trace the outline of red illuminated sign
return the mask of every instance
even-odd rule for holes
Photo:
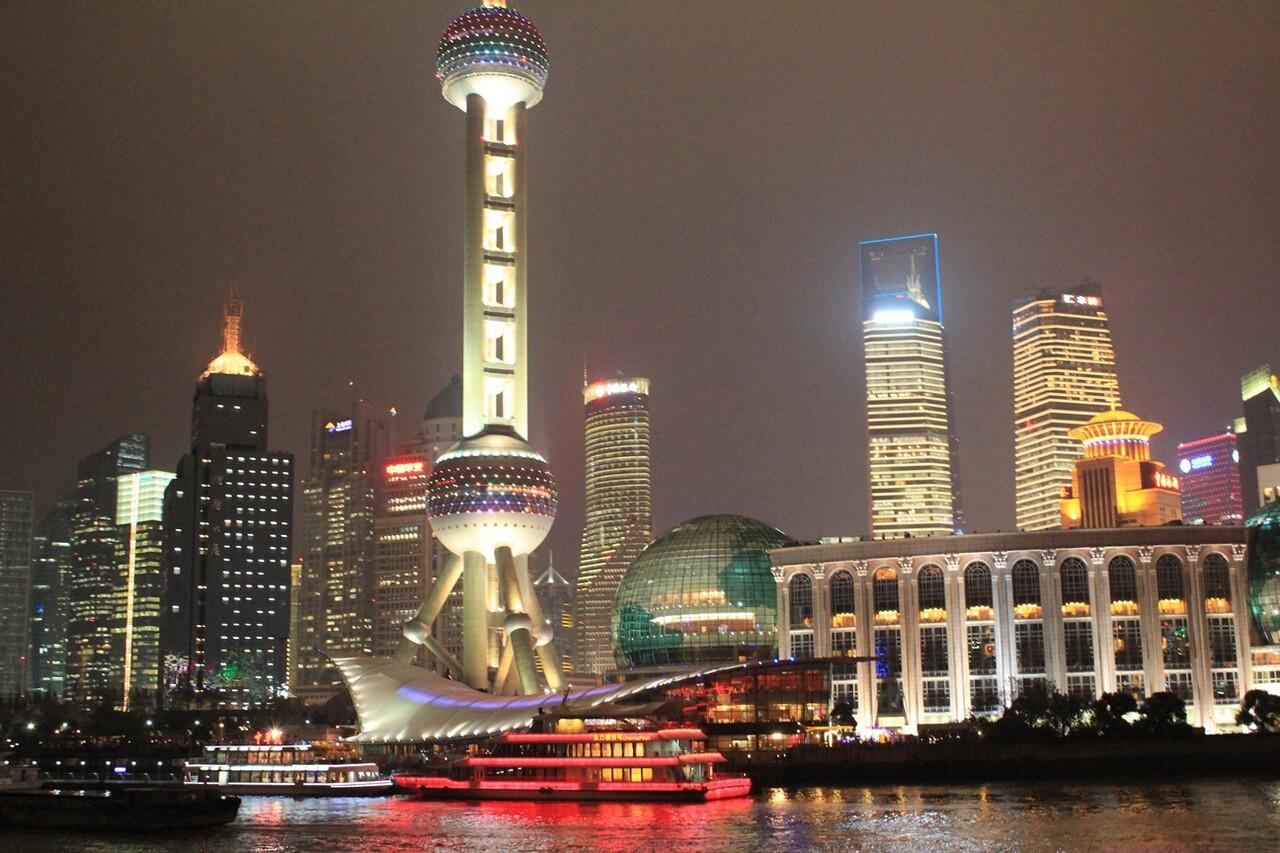
[[[421,461],[416,461],[412,462],[407,462],[388,464],[385,469],[386,473],[391,476],[414,474],[419,473],[423,473],[425,469],[425,462]]]

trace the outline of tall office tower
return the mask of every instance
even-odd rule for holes
[[[30,676],[28,667],[30,646],[28,613],[29,609],[32,561],[32,496],[31,492],[0,490],[0,613],[5,614],[0,620],[0,698],[6,699],[27,692]]]
[[[407,452],[385,458],[379,474],[376,516],[374,520],[375,562],[373,653],[380,656],[392,656],[403,637],[403,624],[413,618],[428,589],[431,575],[432,536],[427,511],[427,484],[431,468],[429,455],[421,452]]]
[[[192,448],[178,463],[177,476],[167,487],[163,512],[165,542],[161,629],[162,680],[174,703],[207,702],[232,709],[266,705],[287,692],[286,644],[290,621],[290,570],[294,468],[293,454],[268,450],[268,407],[266,377],[240,347],[241,303],[232,295],[224,312],[223,348],[198,379],[193,397]]]
[[[636,377],[584,384],[585,430],[585,517],[573,605],[575,629],[575,671],[600,674],[615,668],[614,641],[610,631],[614,598],[626,569],[652,539],[651,469],[650,456],[649,379]]]
[[[955,440],[952,430],[940,288],[940,266],[936,233],[861,242],[860,249],[870,467],[871,527],[875,535],[893,537],[949,534],[959,531],[961,524],[954,466]]]
[[[528,694],[541,692],[536,654],[551,690],[561,686],[559,658],[530,582],[527,557],[545,537],[555,516],[556,494],[546,461],[527,444],[527,202],[524,148],[527,110],[541,99],[549,68],[542,36],[526,16],[507,8],[504,0],[485,0],[483,5],[464,12],[448,25],[437,50],[437,75],[446,101],[465,112],[463,439],[436,460],[429,483],[428,513],[437,538],[450,553],[416,617],[404,625],[405,638],[394,657],[408,663],[423,645],[438,662],[477,689]],[[463,654],[460,662],[433,637],[434,625],[460,576],[463,584]]]
[[[299,681],[298,673],[299,657],[298,652],[302,637],[300,596],[302,584],[302,561],[298,560],[290,563],[290,624],[286,656],[286,667],[288,691],[290,696],[296,696],[294,690]]]
[[[1242,376],[1241,393],[1243,404],[1243,430],[1237,430],[1241,486],[1244,513],[1247,517],[1261,507],[1264,492],[1271,488],[1273,496],[1280,488],[1280,379],[1273,373],[1269,364],[1265,364]]]
[[[46,697],[61,698],[65,690],[67,642],[67,596],[72,569],[71,521],[75,506],[73,498],[63,498],[39,523],[33,541],[30,623],[30,687],[33,693]]]
[[[347,412],[314,413],[309,472],[303,488],[303,567],[300,599],[302,639],[298,646],[298,683],[291,692],[308,701],[324,701],[338,689],[341,680],[322,652],[372,651],[376,584],[374,520],[377,511],[376,496],[380,467],[394,445],[393,415],[368,401],[358,399]]]
[[[461,376],[455,374],[447,385],[433,396],[425,411],[418,446],[424,452],[428,453],[433,466],[441,455],[462,439],[463,409],[463,393]],[[463,619],[462,590],[460,585],[454,585],[432,627],[433,636],[451,656],[460,660],[462,655]],[[432,532],[429,584],[433,583],[443,570],[449,554]]]
[[[145,470],[149,467],[149,440],[145,434],[132,434],[121,438],[80,462],[71,524],[72,568],[67,594],[67,645],[66,692],[68,701],[78,707],[93,707],[120,697],[111,677],[119,662],[112,659],[111,629],[115,588],[118,580],[116,554],[121,532],[116,524],[117,478],[123,474]]]
[[[533,583],[534,589],[546,617],[553,626],[562,629],[560,635],[573,640],[574,624],[571,605],[574,586],[556,570],[552,559],[548,555],[548,565],[546,570],[537,576]],[[565,672],[572,672],[575,666],[574,659],[576,650],[571,642],[568,648],[560,647],[562,666]]]
[[[1097,414],[1086,424],[1071,430],[1070,436],[1083,445],[1083,456],[1076,461],[1071,485],[1063,489],[1060,505],[1061,528],[1115,528],[1137,526],[1160,526],[1180,519],[1179,479],[1164,472],[1164,464],[1150,459],[1150,437],[1162,431],[1162,425],[1142,420],[1132,413],[1116,409]]]
[[[1224,524],[1239,525],[1243,523],[1243,507],[1236,435],[1230,431],[1178,445],[1179,467],[1181,474],[1181,517],[1186,524]]]
[[[163,583],[162,562],[164,548],[163,509],[165,490],[175,475],[169,472],[150,470],[117,477],[116,524],[120,528],[116,551],[117,578],[113,592],[112,644],[113,692],[120,697],[119,708],[154,706],[157,700],[160,683],[159,623]]]
[[[1082,451],[1079,441],[1070,438],[1070,431],[1087,423],[1094,415],[1120,406],[1120,395],[1108,318],[1103,308],[1099,285],[1088,282],[1070,293],[1042,293],[1015,301],[1013,315],[1016,515],[1018,527],[1027,531],[1059,527],[1059,505],[1062,489],[1070,484],[1075,463]]]

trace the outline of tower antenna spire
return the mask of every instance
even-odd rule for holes
[[[230,286],[229,295],[224,310],[223,353],[241,353],[240,334],[240,324],[243,312],[242,304],[237,295],[234,281]]]

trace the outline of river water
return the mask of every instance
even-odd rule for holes
[[[1011,784],[788,789],[765,789],[751,798],[700,805],[650,804],[553,804],[430,802],[399,797],[376,799],[330,799],[246,798],[235,823],[217,830],[156,838],[0,831],[0,850],[146,853],[178,850],[210,853],[290,853],[294,851],[514,851],[618,851],[622,853],[696,851],[890,851],[1179,851],[1202,850],[1265,851],[1280,849],[1280,781],[1215,779],[1159,784]]]

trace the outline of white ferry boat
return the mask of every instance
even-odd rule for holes
[[[184,765],[183,781],[185,786],[216,789],[226,793],[242,795],[340,796],[363,796],[388,794],[394,785],[390,779],[382,776],[374,763],[362,761],[353,748],[342,744],[319,742],[292,744],[207,745],[201,758],[187,761]]]

